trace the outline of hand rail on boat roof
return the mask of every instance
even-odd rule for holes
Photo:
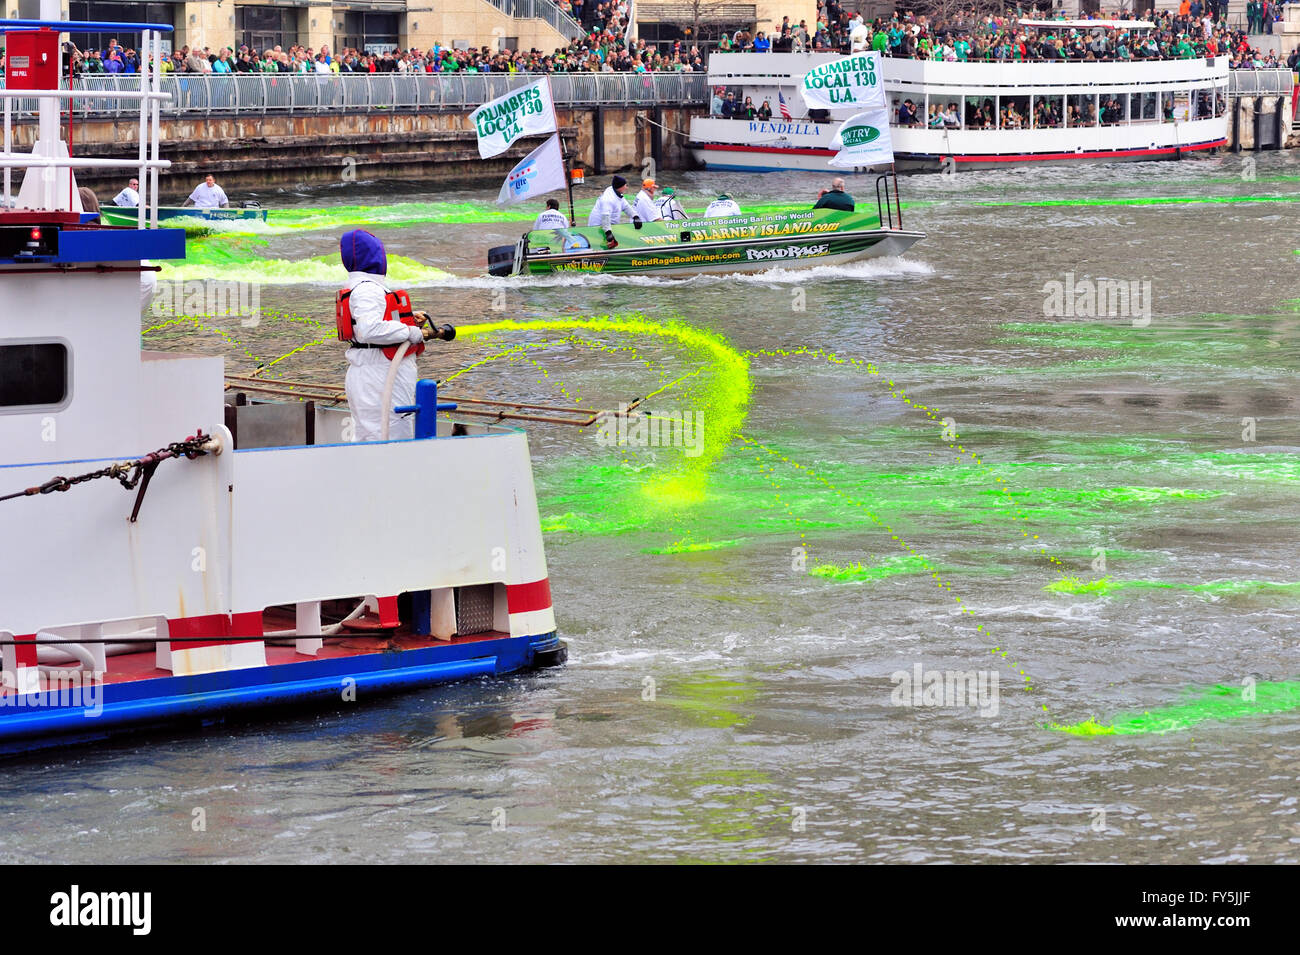
[[[94,90],[91,99],[134,99],[139,101],[138,155],[134,161],[75,158],[71,156],[38,156],[13,153],[12,125],[13,101],[19,98],[36,99],[40,105],[42,131],[47,130],[48,107],[54,107],[54,142],[44,144],[53,150],[61,139],[57,132],[61,119],[60,100],[68,100],[71,127],[73,100],[78,97],[69,77],[69,89],[3,90],[3,149],[0,153],[0,166],[3,170],[3,209],[13,208],[11,181],[13,168],[42,169],[43,209],[54,210],[61,208],[54,195],[57,178],[48,170],[69,169],[68,210],[74,209],[71,192],[72,168],[136,168],[139,183],[138,228],[158,227],[159,168],[170,168],[171,161],[159,159],[160,101],[172,99],[161,90],[162,34],[175,32],[172,25],[157,23],[125,23],[98,21],[0,19],[0,34],[41,29],[56,29],[60,32],[96,32],[101,30],[141,32],[142,67],[139,72],[139,90]],[[62,78],[63,51],[61,46],[58,53],[60,82]]]
[[[174,32],[174,26],[160,23],[130,23],[99,21],[75,21],[0,19],[0,33],[10,32],[18,30],[60,28],[60,32],[97,32],[101,30],[134,32],[150,30],[165,33]]]

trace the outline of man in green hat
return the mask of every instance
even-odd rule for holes
[[[659,210],[661,219],[669,221],[676,220],[684,220],[689,218],[677,199],[674,188],[668,186],[663,188],[660,197],[654,201]]]

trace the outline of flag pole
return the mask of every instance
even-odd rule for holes
[[[561,150],[564,167],[570,214],[569,218],[571,227],[576,227],[576,215],[574,210],[573,189],[573,178],[569,154],[559,126],[552,85],[549,73],[546,78],[553,112],[556,118],[556,134]]]

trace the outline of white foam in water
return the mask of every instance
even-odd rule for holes
[[[640,275],[566,272],[537,276],[446,276],[431,280],[429,284],[459,288],[477,288],[596,287],[611,285],[673,288],[684,286],[717,284],[736,281],[754,283],[801,284],[810,281],[843,280],[867,281],[933,274],[935,269],[926,262],[896,257],[886,257],[839,265],[794,269],[775,268],[757,273],[719,273],[673,276],[666,274]]]

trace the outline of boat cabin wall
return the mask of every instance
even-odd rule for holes
[[[141,352],[141,278],[136,272],[92,273],[7,274],[0,268],[0,466],[139,455],[190,435],[199,427],[207,433],[222,422],[223,359],[166,352]]]

